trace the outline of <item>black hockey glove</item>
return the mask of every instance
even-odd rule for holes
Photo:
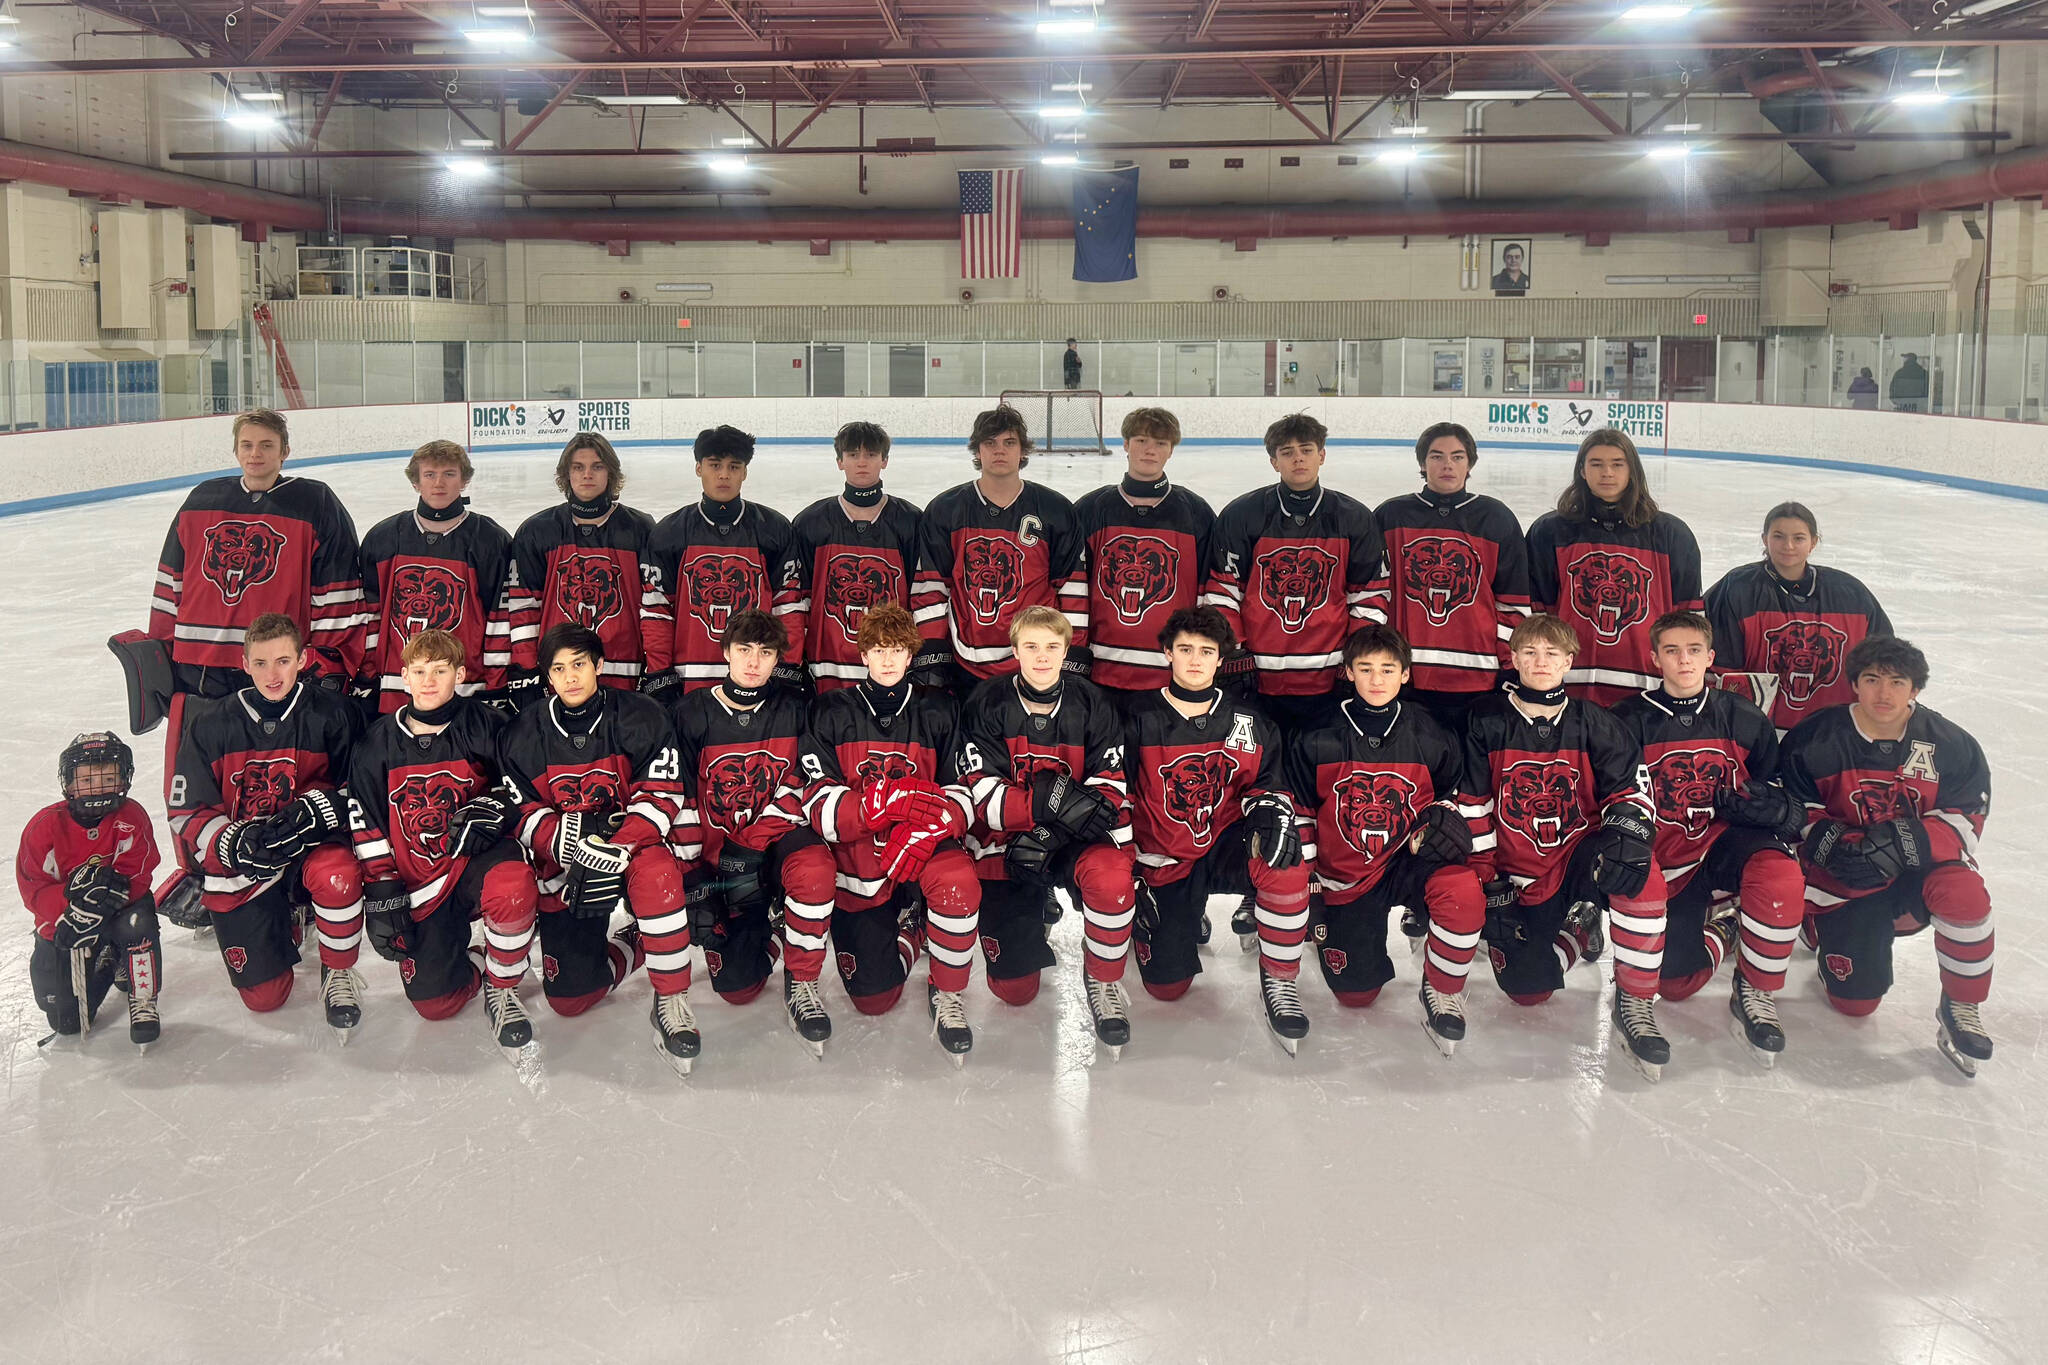
[[[396,962],[409,956],[417,949],[413,939],[414,924],[408,892],[403,883],[395,878],[368,883],[363,892],[365,931],[375,952],[386,960]]]
[[[1485,909],[1482,936],[1490,945],[1506,951],[1526,940],[1526,920],[1519,906],[1518,894],[1512,882],[1507,877],[1499,877],[1484,883]]]
[[[250,820],[238,820],[228,824],[215,839],[214,853],[219,863],[232,874],[257,880],[263,880],[277,875],[289,865],[290,858],[277,855],[262,834],[262,826]]]
[[[1061,670],[1064,676],[1087,678],[1092,675],[1092,652],[1085,646],[1077,646],[1069,648],[1062,663]]]
[[[1919,818],[1901,816],[1866,827],[1862,843],[1863,855],[1888,882],[1906,874],[1924,871],[1933,865],[1926,826]]]
[[[546,693],[540,674],[534,670],[514,669],[508,671],[504,694],[513,707],[522,711],[544,700]]]
[[[53,928],[52,943],[60,952],[68,954],[82,948],[89,957],[96,952],[108,914],[73,904],[56,922]]]
[[[661,699],[662,694],[679,685],[681,681],[680,676],[673,672],[643,673],[637,684],[637,689],[640,693]]]
[[[349,691],[349,680],[338,672],[324,670],[313,676],[314,680],[319,688],[337,696],[347,696]]]
[[[632,851],[606,837],[624,820],[621,813],[590,816],[590,823],[596,832],[586,832],[583,812],[566,812],[559,816],[554,848],[556,860],[566,872],[564,900],[571,913],[580,918],[606,918],[625,896],[625,877]]]
[[[1804,807],[1778,784],[1752,780],[1739,789],[1724,788],[1717,792],[1715,800],[1716,812],[1734,823],[1765,830],[1788,842],[1797,842],[1804,817]]]
[[[1242,700],[1251,699],[1257,692],[1257,667],[1255,657],[1240,647],[1222,657],[1214,680],[1226,695]]]
[[[1110,800],[1088,785],[1065,774],[1042,772],[1032,778],[1032,820],[1057,843],[1094,843],[1105,837],[1115,823],[1116,809]]]
[[[1632,897],[1640,894],[1648,883],[1651,868],[1654,830],[1650,820],[1628,805],[1613,805],[1604,813],[1602,826],[1587,837],[1591,855],[1591,875],[1596,886],[1609,896]]]
[[[66,900],[69,908],[105,917],[126,907],[130,898],[130,880],[109,864],[92,861],[81,865],[72,872],[66,883]]]
[[[807,698],[815,695],[815,683],[808,668],[795,664],[778,664],[771,672],[772,680],[799,695]]]
[[[728,838],[721,847],[717,868],[717,874],[728,916],[738,918],[766,914],[771,897],[764,879],[766,853],[743,846]]]
[[[1254,798],[1246,812],[1246,818],[1250,831],[1250,854],[1275,871],[1285,871],[1302,863],[1302,849],[1291,800],[1283,793],[1265,792]]]
[[[912,659],[907,675],[910,681],[915,685],[944,690],[952,688],[955,657],[950,649],[934,642],[927,642]]]
[[[516,718],[520,709],[518,702],[506,691],[500,691],[495,693],[478,695],[476,700],[509,719]]]
[[[1005,850],[1005,867],[1011,881],[1041,884],[1047,879],[1051,862],[1061,845],[1057,837],[1043,825],[1010,837]]]
[[[261,822],[259,826],[260,836],[275,858],[287,863],[341,830],[344,823],[340,802],[333,791],[311,790],[301,795],[283,809]]]
[[[1862,841],[1849,838],[1851,828],[1839,820],[1823,818],[1816,821],[1806,835],[1801,847],[1801,857],[1807,866],[1821,870],[1843,887],[1856,891],[1872,891],[1886,886],[1891,880],[1865,852]]]
[[[1422,860],[1439,865],[1454,865],[1466,863],[1472,851],[1473,841],[1469,823],[1449,805],[1439,802],[1426,806],[1419,816],[1410,839],[1411,848]]]
[[[510,830],[518,811],[509,799],[486,790],[455,809],[448,817],[447,844],[450,858],[475,857],[495,845]]]

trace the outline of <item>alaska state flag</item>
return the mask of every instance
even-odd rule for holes
[[[1073,280],[1089,282],[1115,282],[1136,279],[1135,250],[1139,171],[1135,166],[1103,171],[1075,170],[1072,174],[1072,204],[1075,243]]]

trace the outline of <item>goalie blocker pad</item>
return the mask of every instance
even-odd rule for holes
[[[169,642],[151,637],[138,630],[127,630],[109,638],[108,647],[120,663],[127,685],[131,733],[140,736],[153,730],[167,718],[173,689],[172,661]]]

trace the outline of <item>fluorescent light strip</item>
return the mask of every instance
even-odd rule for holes
[[[1094,33],[1097,29],[1097,22],[1092,18],[1084,19],[1041,20],[1036,26],[1037,33],[1043,37],[1072,36],[1081,36]]]
[[[679,95],[630,95],[624,94],[616,95],[598,94],[590,97],[600,104],[618,107],[661,107],[686,105],[687,100]]]
[[[244,102],[281,102],[286,98],[282,91],[255,90],[236,90],[237,98]]]
[[[1055,92],[1081,93],[1092,91],[1093,87],[1092,83],[1077,81],[1072,82],[1056,83],[1048,87]]]
[[[1067,166],[1073,166],[1078,164],[1078,155],[1066,153],[1046,155],[1041,158],[1041,164],[1052,167]]]
[[[1526,100],[1536,98],[1546,92],[1536,89],[1504,89],[1498,90],[1468,89],[1445,93],[1444,98],[1454,100]]]

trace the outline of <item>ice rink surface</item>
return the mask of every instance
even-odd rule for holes
[[[1342,1012],[1306,970],[1312,1034],[1292,1061],[1267,1036],[1254,968],[1223,929],[1190,996],[1167,1006],[1134,989],[1134,1039],[1117,1065],[1095,1052],[1080,989],[1077,916],[1054,929],[1061,962],[1030,1007],[1004,1007],[976,980],[967,996],[977,1048],[957,1072],[928,1038],[918,979],[894,1015],[863,1019],[828,985],[837,1032],[821,1064],[791,1039],[772,991],[745,1008],[694,991],[706,1050],[689,1082],[674,1079],[651,1044],[644,975],[583,1019],[557,1020],[531,995],[541,1056],[526,1078],[500,1058],[476,1004],[454,1021],[425,1023],[403,1001],[395,968],[365,950],[366,1020],[344,1052],[320,1022],[311,964],[283,1012],[252,1017],[235,1002],[213,946],[167,925],[163,1041],[139,1058],[114,1015],[81,1047],[49,1047],[28,987],[29,916],[17,903],[0,924],[0,1361],[931,1361],[2038,1362],[2048,1357],[2048,970],[2036,879],[2048,814],[2048,729],[2039,697],[2048,613],[2048,506],[1884,478],[1753,464],[1651,459],[1655,493],[1698,534],[1708,579],[1755,554],[1764,510],[1785,497],[1812,505],[1827,537],[1818,559],[1861,575],[1934,664],[1926,701],[1974,731],[1992,760],[1995,798],[1981,853],[1999,918],[1998,975],[1986,1013],[1998,1055],[1972,1084],[1935,1053],[1932,942],[1902,942],[1895,992],[1870,1020],[1829,1011],[1802,948],[1782,1004],[1791,1047],[1775,1071],[1760,1070],[1726,1032],[1726,979],[1660,1013],[1675,1053],[1652,1088],[1609,1045],[1602,972],[1582,968],[1549,1005],[1522,1011],[1474,972],[1469,1037],[1454,1059],[1439,1058],[1419,1029],[1410,959],[1371,1011]],[[55,756],[74,731],[126,725],[122,688],[104,638],[144,622],[157,551],[180,494],[160,494],[8,520],[0,635],[11,651],[0,804],[7,854],[30,812],[56,797]],[[480,455],[474,505],[510,527],[554,498],[551,453]],[[763,446],[747,491],[791,514],[840,483],[825,446]],[[1475,484],[1533,519],[1568,476],[1566,453],[1484,450]],[[1170,473],[1217,503],[1272,477],[1257,446],[1184,448]],[[396,459],[304,470],[337,486],[363,530],[413,501]],[[697,494],[686,450],[627,447],[627,501],[659,516]],[[1406,451],[1337,448],[1326,481],[1371,503],[1417,485]],[[887,486],[918,502],[971,474],[959,449],[899,450]],[[1052,458],[1028,471],[1073,496],[1120,472],[1120,459]],[[138,797],[159,808],[162,732],[138,741]]]

